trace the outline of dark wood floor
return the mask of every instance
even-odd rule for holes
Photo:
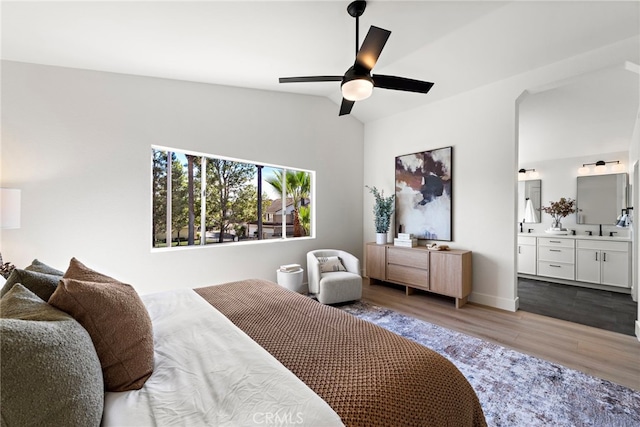
[[[518,283],[519,309],[525,311],[594,327],[633,336],[635,335],[635,322],[637,318],[638,304],[632,300],[631,295],[614,292],[528,279],[519,278]]]
[[[510,312],[470,303],[457,310],[453,298],[443,297],[425,292],[420,292],[407,296],[403,287],[397,287],[391,284],[373,285],[365,278],[363,282],[363,300],[413,317],[492,342],[602,378],[640,391],[640,343],[637,337],[609,331],[523,311]]]

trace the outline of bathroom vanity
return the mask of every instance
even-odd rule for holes
[[[518,234],[517,262],[518,266],[518,276],[555,282],[623,292],[628,292],[631,287],[631,240],[626,238],[599,236],[571,235],[527,234]]]

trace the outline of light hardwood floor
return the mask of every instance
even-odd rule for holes
[[[605,379],[640,391],[640,341],[635,337],[521,311],[515,313],[469,303],[456,310],[454,299],[421,292],[407,296],[403,288],[388,284],[370,285],[366,277],[363,282],[363,300],[377,305],[457,331],[489,341]]]

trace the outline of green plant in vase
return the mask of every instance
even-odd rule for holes
[[[377,244],[387,244],[387,233],[390,227],[390,222],[391,216],[394,211],[394,206],[395,194],[384,198],[384,190],[380,191],[375,187],[364,186],[374,195],[375,201],[373,210],[374,216],[374,222],[377,234],[376,239]]]

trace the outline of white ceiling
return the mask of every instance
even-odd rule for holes
[[[582,156],[596,156],[594,161],[599,160],[597,156],[606,153],[627,152],[640,106],[640,67],[626,63],[577,76],[537,91],[533,89],[531,94],[522,100],[519,110],[519,155],[520,163],[535,163],[550,159],[558,159]]]
[[[98,2],[90,1],[54,2],[2,1],[2,59],[43,64],[323,96],[336,102],[336,116],[340,99],[339,82],[278,84],[278,76],[342,75],[353,62],[355,53],[355,20],[346,13],[347,1],[203,1],[189,2],[143,1]],[[513,2],[463,1],[370,1],[360,22],[361,40],[371,24],[393,31],[373,72],[436,82],[434,88],[426,95],[376,89],[372,97],[355,105],[352,115],[364,122],[396,113],[638,35],[640,31],[640,3],[636,1],[517,1]]]

